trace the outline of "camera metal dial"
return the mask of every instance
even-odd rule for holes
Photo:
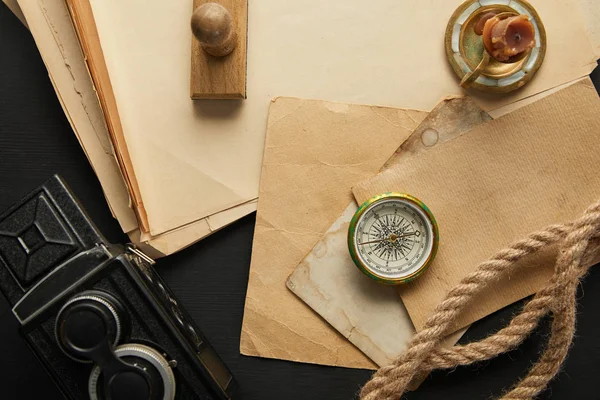
[[[351,256],[354,262],[361,271],[371,278],[381,283],[394,285],[408,282],[418,277],[432,262],[436,254],[439,240],[438,226],[433,215],[427,206],[414,197],[406,194],[389,193],[372,198],[360,207],[350,222],[348,237],[348,243]]]
[[[55,329],[57,343],[66,355],[79,362],[92,362],[85,354],[95,348],[105,341],[109,342],[113,347],[117,345],[123,334],[123,318],[125,313],[119,301],[110,294],[99,291],[88,291],[80,294],[67,301],[60,310],[57,315]]]
[[[115,348],[115,355],[124,362],[136,368],[113,374],[108,382],[103,382],[103,371],[98,365],[93,368],[88,383],[88,391],[91,400],[102,400],[106,398],[129,400],[173,400],[175,396],[176,386],[174,374],[168,362],[161,353],[148,346],[140,344],[125,344]]]

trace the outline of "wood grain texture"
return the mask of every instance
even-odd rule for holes
[[[236,47],[229,55],[222,57],[216,57],[209,54],[202,48],[198,40],[190,33],[192,40],[191,63],[190,95],[192,99],[246,99],[246,66],[247,60],[246,56],[247,42],[247,0],[194,0],[192,11],[202,4],[213,2],[220,4],[226,8],[231,14],[237,34],[238,42]]]

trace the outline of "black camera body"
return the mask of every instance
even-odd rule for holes
[[[67,398],[76,400],[87,399],[114,400],[231,399],[238,386],[232,374],[153,268],[153,261],[135,248],[108,244],[86,215],[61,179],[55,176],[30,194],[0,217],[0,289],[13,308],[13,313],[19,321],[21,334]]]

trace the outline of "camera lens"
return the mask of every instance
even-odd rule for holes
[[[63,341],[68,341],[71,347],[82,349],[89,349],[96,346],[107,337],[107,326],[102,316],[94,308],[81,304],[74,307],[68,314],[64,316],[64,321],[61,330]]]
[[[115,355],[125,363],[138,369],[144,373],[136,373],[135,369],[122,372],[118,372],[111,376],[109,371],[109,382],[104,381],[107,372],[96,366],[92,369],[88,384],[88,392],[91,400],[103,400],[107,398],[114,400],[171,400],[175,399],[176,385],[175,378],[172,369],[163,354],[148,346],[136,343],[130,343],[118,346],[115,350]],[[106,395],[105,390],[108,392],[109,396]]]
[[[58,313],[56,320],[55,332],[57,341],[64,353],[71,358],[81,362],[90,362],[87,354],[105,342],[113,347],[117,345],[121,337],[123,328],[122,323],[124,311],[121,305],[112,295],[99,291],[86,291],[68,300]]]
[[[151,390],[147,381],[142,375],[134,372],[123,372],[112,378],[109,384],[110,400],[146,400],[150,398]]]

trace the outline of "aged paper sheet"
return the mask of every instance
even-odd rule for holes
[[[280,1],[275,4],[250,3],[249,62],[248,96],[261,94],[263,89],[270,89],[270,85],[255,85],[252,77],[262,77],[261,82],[286,83],[275,93],[310,98],[320,97],[335,100],[431,109],[443,97],[461,92],[444,59],[441,39],[448,18],[460,1],[439,1],[422,13],[417,12],[423,3],[418,1],[394,2],[375,1],[370,12],[364,13],[364,8],[355,6],[352,1],[343,3],[306,1],[302,4]],[[241,349],[243,354],[336,365],[357,366],[356,361],[336,357],[336,345],[330,345],[328,350],[310,340],[327,337],[327,330],[304,322],[297,299],[284,301],[286,294],[281,293],[285,278],[349,203],[341,203],[321,230],[296,231],[295,224],[304,222],[309,212],[274,205],[286,188],[291,187],[301,193],[307,191],[314,196],[328,194],[328,183],[318,179],[303,183],[292,178],[264,181],[271,154],[287,155],[291,160],[303,153],[298,145],[291,149],[284,143],[271,149],[267,140],[260,193],[264,208],[259,207],[248,293],[242,330]],[[547,29],[552,47],[541,73],[524,90],[507,97],[493,98],[474,94],[477,101],[485,110],[496,110],[497,115],[503,115],[501,106],[588,74],[596,65],[596,57],[584,31],[574,1],[536,3]],[[394,53],[389,51],[390,36],[403,51]],[[304,26],[333,26],[326,31],[300,29]],[[417,43],[419,57],[405,57]],[[261,49],[273,49],[261,54],[253,51],[253,44]],[[367,31],[354,28],[364,25],[377,27]],[[413,31],[420,31],[420,41],[413,40]],[[290,129],[285,136],[289,139],[294,137],[295,130]],[[420,49],[436,49],[440,51],[423,54]],[[333,146],[328,151],[343,152],[339,145]],[[265,222],[273,219],[274,212],[278,220],[277,225]],[[259,107],[247,101],[245,107]],[[318,91],[313,87],[317,82],[321,86]],[[386,14],[377,12],[385,6]],[[328,128],[323,128],[323,135],[328,135]],[[302,246],[296,243],[299,238],[303,239]],[[569,46],[576,42],[577,50]],[[564,16],[571,21],[565,25]],[[315,17],[313,9],[320,9]],[[286,185],[290,181],[299,183]],[[551,81],[556,83],[546,86]]]
[[[352,202],[295,270],[287,281],[287,287],[292,291],[374,362],[381,367],[389,364],[404,351],[416,331],[395,289],[389,286],[383,286],[364,276],[354,265],[347,248],[347,233],[350,220],[359,207]],[[447,336],[443,344],[449,347],[455,344],[465,332],[466,328]]]
[[[417,331],[421,329],[427,318],[449,290],[480,263],[512,242],[551,224],[567,222],[576,218],[600,196],[600,178],[593,167],[600,161],[598,150],[598,133],[600,129],[600,100],[590,80],[586,79],[528,106],[479,127],[444,145],[413,157],[410,163],[402,163],[356,186],[353,191],[357,201],[361,202],[376,194],[391,191],[409,192],[424,201],[432,210],[440,226],[440,246],[437,256],[429,271],[412,284],[398,289]],[[552,274],[556,248],[528,260],[474,302],[452,328],[457,329],[473,322],[540,289]]]
[[[112,213],[133,242],[140,244],[149,255],[156,258],[173,253],[209,235],[215,231],[256,210],[255,200],[240,205],[211,215],[205,218],[155,237],[141,235],[134,215],[129,205],[128,193],[120,170],[115,158],[100,105],[96,96],[65,1],[33,0],[20,0],[22,9],[29,21],[30,29],[47,68],[58,97],[80,143],[99,179]]]
[[[415,331],[414,327],[394,287],[378,284],[362,274],[356,267],[349,254],[347,240],[350,220],[358,208],[357,202],[352,202],[297,267],[287,281],[287,287],[379,366],[388,365],[405,350]],[[402,163],[424,151],[430,150],[492,119],[468,97],[457,97],[443,100],[427,117],[386,163],[384,169]],[[461,330],[447,338],[445,345],[452,346],[465,331]]]
[[[600,1],[596,0],[578,0],[581,11],[581,15],[586,26],[588,35],[596,53],[597,58],[600,58]]]
[[[380,0],[370,3],[367,13],[360,1],[330,2],[307,0],[300,3],[289,0],[249,2],[248,100],[239,102],[191,102],[188,97],[191,35],[188,22],[191,10],[187,2],[145,2],[140,14],[140,3],[132,0],[117,2],[90,0],[127,143],[149,221],[151,234],[156,235],[229,207],[257,198],[268,102],[273,96],[280,95],[429,110],[444,96],[461,92],[445,58],[442,44],[446,22],[460,1],[436,0],[422,13],[423,2],[415,0],[399,2]],[[533,81],[521,91],[504,97],[477,97],[485,110],[491,110],[587,74],[594,68],[596,59],[575,3],[571,1],[539,2],[536,6],[546,25],[551,45],[544,66]],[[414,40],[414,31],[420,32],[418,40]]]
[[[161,248],[164,249],[168,247],[173,250],[179,248],[184,245],[188,245],[203,236],[197,237],[199,230],[201,230],[207,234],[211,231],[208,227],[207,221],[200,221],[198,226],[194,226],[193,224],[187,224],[183,227],[174,228],[180,238],[176,241],[181,244],[174,246],[165,246],[165,242],[166,237],[170,234],[160,235],[162,245]],[[52,24],[52,29],[58,40],[63,40],[65,33],[63,32],[73,30],[70,26],[66,30],[61,23],[55,24],[56,21],[52,21],[50,15],[53,9],[59,7],[64,8],[63,2],[41,2],[40,5],[46,12],[45,20],[40,18],[34,18],[35,23],[40,24]],[[114,205],[115,203],[124,202],[118,198],[113,199],[111,193],[107,192],[107,197],[111,206],[111,208],[116,215],[122,214],[126,214],[131,212],[128,207],[122,209]],[[63,80],[53,78],[57,92],[68,90],[73,86],[73,84]],[[91,161],[94,167],[100,176],[100,179],[104,186],[111,185],[115,186],[115,183],[105,183],[107,178],[103,178],[102,175],[108,175],[99,164],[100,163]],[[63,105],[67,114],[72,113],[71,107],[68,102],[63,101]],[[49,46],[41,44],[45,41],[38,40],[38,45],[43,54]],[[87,135],[85,134],[77,133],[83,138],[82,143],[84,149],[87,147],[85,143]],[[52,64],[45,60],[52,78],[52,68],[57,68],[57,66],[52,66]],[[85,150],[92,161],[94,158],[93,151]],[[244,215],[245,211],[243,212],[238,212],[237,214]],[[126,203],[130,200],[126,197],[124,197]],[[73,128],[78,131],[75,123]],[[117,179],[122,179],[122,176],[117,176]],[[80,84],[78,90],[81,90],[82,86]],[[187,236],[185,233],[186,231],[190,232]],[[14,10],[18,10],[18,8],[13,7]],[[224,214],[231,214],[231,212],[227,212]],[[11,0],[6,0],[9,4]],[[245,205],[241,208],[247,208]],[[85,91],[81,92],[86,95]],[[118,186],[123,184],[117,183]],[[59,37],[63,35],[63,39]],[[56,64],[60,64],[59,60]],[[123,220],[121,219],[121,223],[123,224]]]
[[[137,222],[129,206],[129,198],[108,135],[106,123],[95,92],[65,3],[61,1],[39,0],[21,0],[21,8],[30,22],[29,27],[39,49],[62,106],[79,140],[99,179],[111,210],[125,232],[131,231],[137,227]]]
[[[385,162],[420,123],[427,114],[419,111],[286,98],[276,98],[270,109],[252,258],[241,339],[241,350],[243,354],[322,364],[374,369],[376,365],[286,288],[285,282],[296,266],[324,234],[352,200],[350,187],[377,172]]]

